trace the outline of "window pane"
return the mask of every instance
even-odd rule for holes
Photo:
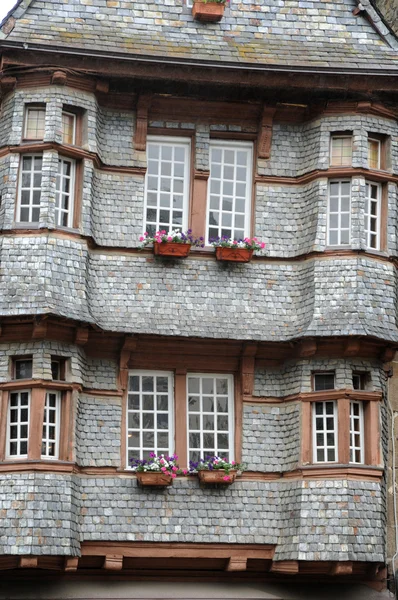
[[[211,192],[208,203],[207,222],[207,236],[209,240],[216,237],[226,236],[239,239],[249,232],[250,212],[251,167],[252,157],[252,144],[242,148],[238,145],[219,146],[218,144],[211,147],[210,152],[210,173],[209,188]]]
[[[187,376],[188,401],[188,426],[189,430],[188,441],[188,453],[191,459],[195,451],[199,452],[198,456],[202,458],[208,455],[230,456],[233,449],[233,439],[232,432],[227,427],[233,423],[232,413],[233,407],[233,377],[211,375]]]
[[[189,142],[184,141],[178,142],[172,142],[149,140],[147,149],[150,167],[146,177],[146,207],[152,207],[152,211],[146,210],[145,223],[145,231],[151,234],[161,229],[168,231],[176,229],[183,230],[187,228],[187,210],[189,190]],[[181,210],[171,210],[172,208]]]
[[[368,138],[368,165],[370,169],[380,169],[380,150],[381,144],[379,140],[372,139]]]
[[[365,231],[367,247],[378,250],[380,247],[380,235],[379,231],[380,227],[381,197],[381,185],[367,182],[366,187],[365,216]]]
[[[20,457],[25,457],[27,454],[27,444],[29,432],[29,414],[30,392],[12,392],[10,395],[10,400],[8,410],[8,433],[7,456]]]
[[[32,379],[32,367],[33,363],[31,358],[28,359],[16,359],[14,363],[15,367],[14,374],[15,379]]]
[[[172,392],[173,388],[171,374],[143,373],[134,373],[129,376],[129,385],[127,409],[127,444],[129,457],[142,459],[149,456],[149,452],[172,454]]]
[[[313,448],[314,462],[335,462],[337,454],[336,452],[337,436],[336,402],[315,402],[312,407],[313,415]]]
[[[346,245],[350,243],[351,213],[351,183],[348,181],[331,181],[329,185],[328,218],[328,245]]]
[[[75,115],[70,113],[64,112],[62,114],[62,136],[64,144],[75,144],[75,135],[76,119]]]
[[[18,200],[19,204],[18,219],[21,222],[38,222],[40,215],[41,188],[42,176],[42,160],[41,156],[22,156],[19,180],[19,195]]]
[[[74,169],[75,165],[74,161],[60,157],[58,165],[58,175],[56,185],[56,226],[72,226],[73,193],[74,179]]]
[[[26,113],[25,138],[28,139],[40,139],[40,140],[44,138],[45,122],[45,108],[28,108]]]
[[[359,464],[364,462],[364,432],[363,409],[363,405],[361,402],[351,401],[350,404],[350,463]]]
[[[47,392],[45,402],[43,424],[42,449],[42,458],[58,458],[58,452],[60,429],[59,431],[60,407],[60,392]]]
[[[330,162],[331,166],[351,166],[352,162],[352,136],[333,136],[331,139],[331,153]]]
[[[314,391],[330,390],[335,388],[335,376],[334,372],[332,373],[314,373]]]

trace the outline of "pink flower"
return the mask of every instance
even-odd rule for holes
[[[141,242],[145,240],[145,237],[144,236],[140,236],[139,241]]]
[[[234,460],[230,463],[233,465],[237,464],[236,463]]]
[[[261,248],[261,249],[265,248],[266,244],[263,242],[260,244]]]
[[[226,475],[223,477],[224,482],[225,481],[229,481],[231,480],[230,476]]]
[[[144,232],[144,236],[147,237],[149,235],[148,232]]]
[[[170,236],[168,236],[167,239],[168,242],[172,242],[172,239],[174,239]]]
[[[187,475],[188,471],[187,469],[183,469],[183,474],[186,475]]]
[[[233,242],[233,245],[237,245],[238,243],[237,239],[236,241],[235,239]]]
[[[176,466],[173,466],[172,468],[172,472],[173,470],[174,472],[179,470],[178,469]]]
[[[162,468],[161,466],[161,470],[164,474],[167,470],[167,468],[163,466]]]
[[[174,478],[176,478],[176,474],[175,473],[171,473],[171,477]]]

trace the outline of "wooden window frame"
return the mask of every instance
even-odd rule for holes
[[[225,376],[229,375],[233,377],[232,392],[233,417],[230,424],[233,434],[233,444],[230,453],[237,462],[241,462],[241,454],[243,405],[241,389],[241,378],[239,372],[213,370],[202,370],[197,373],[192,369],[172,367],[167,360],[163,370],[174,373],[174,452],[178,457],[178,462],[181,468],[189,467],[188,454],[188,440],[187,379],[188,375],[204,374]],[[132,471],[128,465],[127,442],[127,412],[128,392],[126,384],[123,398],[122,411],[121,454],[121,470]],[[127,381],[129,375],[133,370],[138,371],[159,370],[151,369],[152,365],[145,357],[142,361],[134,359],[134,367],[129,368],[127,375]]]
[[[29,359],[32,363],[32,376],[33,374],[33,356],[29,354],[27,355],[22,355],[12,356],[10,360],[10,375],[12,380],[17,381],[24,381],[25,379],[16,377],[16,363],[20,361],[29,361]],[[31,377],[29,378],[25,378],[27,379],[31,379]]]
[[[345,168],[352,167],[352,156],[353,144],[353,131],[347,131],[345,132],[334,132],[330,134],[329,153],[329,166],[332,168]],[[339,165],[334,164],[332,159],[333,155],[332,153],[333,149],[333,141],[336,139],[340,139],[342,138],[346,139],[349,138],[351,139],[351,160],[349,164],[337,164]]]
[[[57,362],[59,365],[59,373],[60,377],[57,379],[53,379],[53,381],[66,381],[67,377],[69,363],[68,365],[68,358],[61,357],[55,356],[51,356],[51,366],[53,362]]]
[[[312,461],[315,464],[334,464],[338,462],[339,450],[338,429],[338,424],[337,405],[336,401],[330,400],[317,402],[312,402],[312,448],[313,452]],[[318,445],[316,440],[317,434],[320,430],[316,430],[316,422],[317,418],[322,418],[324,425],[326,420],[329,417],[333,418],[333,430],[322,429],[321,434],[322,432],[325,441],[329,433],[333,431],[334,439],[334,445],[328,445],[326,440],[326,445]],[[323,449],[325,456],[325,460],[318,460],[317,453],[319,449]],[[328,415],[324,410],[326,404],[331,404],[333,407],[333,412]],[[329,449],[334,450],[335,460],[330,460],[326,457]],[[323,410],[322,415],[316,414],[316,407],[319,405],[323,405]]]
[[[328,184],[327,218],[327,235],[326,246],[332,248],[340,247],[347,248],[351,245],[352,211],[352,180],[347,178],[343,178],[341,179],[328,179]],[[331,213],[331,199],[330,188],[333,183],[339,183],[339,209],[337,213],[334,211]],[[349,202],[349,211],[341,211],[341,205],[342,199],[346,197],[341,194],[341,185],[344,183],[349,183],[350,187]],[[330,228],[330,217],[332,213],[338,215],[339,224],[337,228]],[[340,226],[340,218],[342,214],[349,214],[349,223],[348,228]],[[338,239],[337,244],[332,244],[330,240],[330,235],[331,231],[337,231]],[[349,235],[348,242],[341,243],[341,231],[348,231]]]
[[[58,155],[58,166],[64,162],[62,161],[67,161],[71,164],[70,187],[69,200],[68,221],[68,225],[63,225],[58,222],[54,223],[56,228],[72,228],[75,223],[75,209],[76,199],[77,185],[76,181],[77,167],[77,162],[75,159],[61,155]],[[62,190],[56,189],[56,200],[55,211],[61,210],[57,208],[58,193],[61,199]],[[63,181],[62,173],[60,174],[58,169],[57,177],[57,181],[60,175],[60,185],[62,189],[62,179]],[[58,217],[61,218],[61,212]],[[60,203],[61,206],[61,200]]]
[[[43,153],[34,153],[30,152],[20,154],[20,159],[18,179],[17,190],[17,199],[15,207],[15,213],[14,217],[16,222],[19,223],[24,224],[28,227],[33,224],[34,225],[38,224],[40,221],[41,204],[42,192],[42,180],[41,178],[40,194],[39,213],[39,217],[37,221],[22,221],[20,211],[21,213],[22,185],[22,180],[24,171],[23,170],[23,159],[29,157],[33,159],[37,158],[41,158],[42,162],[41,177],[43,177]],[[24,207],[28,206],[30,214],[35,205],[30,201],[29,205],[23,205]],[[39,189],[32,186],[32,187],[23,189],[29,189],[31,194],[32,194],[34,190]],[[36,171],[32,170],[31,173],[33,173]]]
[[[51,461],[53,463],[58,461],[70,462],[72,458],[71,432],[73,419],[72,410],[72,386],[70,385],[39,380],[18,380],[0,385],[0,461],[9,463],[30,461],[41,462]],[[8,435],[9,419],[10,394],[15,391],[19,393],[25,391],[30,392],[28,436],[28,451],[27,456],[9,456],[8,447],[9,433]],[[57,391],[60,397],[59,424],[59,434],[58,457],[42,457],[42,438],[46,393]]]
[[[29,454],[29,438],[31,430],[31,405],[32,399],[31,390],[23,388],[19,390],[13,390],[10,395],[8,402],[7,413],[6,438],[6,444],[5,455],[7,460],[20,460],[27,459]],[[11,440],[10,435],[10,430],[12,425],[11,420],[11,413],[12,409],[11,404],[11,395],[12,393],[19,395],[19,399],[21,394],[26,393],[28,394],[27,404],[26,405],[28,413],[26,424],[27,424],[27,438],[21,438],[18,434],[18,438],[11,438],[17,442],[19,448],[22,440],[27,442],[27,452],[22,454],[20,452],[16,454],[11,454],[10,449]],[[21,422],[19,419],[15,424],[19,431],[21,426]],[[20,409],[18,406],[18,414],[20,413]]]
[[[345,465],[352,467],[381,466],[382,461],[381,457],[380,406],[381,396],[373,392],[358,390],[349,391],[345,390],[336,390],[321,392],[313,392],[306,394],[302,401],[301,451],[301,466],[320,465],[328,466]],[[337,415],[337,454],[335,462],[314,462],[314,441],[313,404],[317,402],[325,402],[335,400]],[[363,434],[364,462],[360,464],[350,462],[350,405],[351,401],[361,402],[363,407]]]
[[[41,459],[48,460],[58,460],[60,443],[61,419],[61,406],[62,402],[61,393],[59,390],[55,390],[47,389],[45,396],[45,403],[43,411],[43,429],[42,427],[43,434],[46,427],[47,437],[44,439],[42,435],[42,446],[44,442],[47,447],[50,440],[48,436],[48,430],[52,425],[46,418],[52,409],[46,404],[50,394],[55,394],[55,423],[53,424],[55,428],[55,449],[54,456],[47,455],[42,453],[43,447],[41,449]]]
[[[217,137],[211,137],[209,145],[209,162],[210,172],[207,184],[206,201],[205,230],[204,237],[206,246],[209,246],[209,219],[210,207],[211,185],[211,154],[212,148],[220,147],[224,150],[230,148],[234,150],[241,148],[248,151],[248,159],[246,183],[246,191],[244,216],[245,220],[243,228],[244,233],[242,237],[250,237],[253,225],[253,216],[254,212],[253,201],[253,183],[255,148],[254,141],[245,139],[239,139],[239,136],[235,136],[234,139]],[[221,173],[220,181],[223,182],[223,177]],[[222,230],[222,223],[217,227]],[[222,210],[220,210],[218,215],[222,216]],[[232,221],[235,214],[235,212],[232,212]],[[232,231],[236,229],[233,223]],[[235,186],[237,180],[233,180]]]
[[[368,251],[380,251],[382,252],[387,250],[387,231],[388,209],[388,185],[373,181],[370,179],[365,179],[365,185],[376,186],[378,190],[378,197],[377,201],[378,209],[377,221],[378,225],[377,230],[377,235],[378,243],[376,249],[368,245],[369,239],[369,231],[366,226],[367,212],[364,210],[364,216],[365,220],[364,225],[364,232],[366,235],[366,247]],[[368,197],[366,193],[365,201],[368,202]]]
[[[186,161],[184,165],[183,199],[182,212],[182,225],[172,226],[172,229],[178,229],[185,232],[188,229],[190,221],[190,213],[192,186],[191,178],[192,172],[192,138],[188,136],[162,135],[155,135],[151,134],[147,136],[147,153],[151,143],[162,145],[168,144],[178,146],[185,146]],[[145,176],[144,189],[144,203],[143,226],[143,233],[147,231],[147,213],[148,205],[147,201],[148,191],[148,179],[150,175],[148,169]],[[161,209],[159,201],[155,209],[158,213]],[[156,231],[161,227],[157,218]],[[160,195],[160,188],[155,192]],[[170,206],[170,211],[172,214],[172,206]]]
[[[62,128],[62,145],[69,147],[73,146],[77,147],[81,147],[83,144],[83,125],[84,115],[86,111],[79,107],[67,105],[63,105],[62,110],[62,114],[65,113],[74,116],[74,139],[73,144],[68,144],[64,142],[63,137],[63,125]]]
[[[46,104],[41,103],[25,104],[24,109],[23,125],[23,129],[22,142],[38,142],[43,141],[45,134],[46,109]],[[44,124],[43,137],[39,137],[31,138],[27,137],[27,128],[29,116],[29,110],[42,110],[44,113]]]

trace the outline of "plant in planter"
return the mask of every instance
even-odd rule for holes
[[[192,474],[197,473],[200,482],[206,485],[213,485],[217,484],[222,485],[231,485],[239,474],[245,469],[245,465],[232,461],[230,462],[221,457],[212,455],[198,461],[190,461],[190,466],[189,473]]]
[[[215,247],[217,260],[221,261],[242,262],[249,262],[251,259],[255,250],[261,250],[265,248],[265,243],[260,241],[256,238],[247,238],[236,240],[223,236],[210,240],[211,245]]]
[[[191,247],[204,247],[204,240],[202,237],[196,238],[192,236],[192,230],[190,229],[185,233],[177,229],[168,233],[166,230],[160,230],[152,237],[146,232],[138,239],[142,243],[141,248],[143,248],[150,244],[153,244],[154,252],[155,255],[169,256],[177,258],[183,258],[189,255]]]
[[[195,20],[206,23],[213,22],[217,22],[221,20],[223,16],[226,3],[229,1],[227,0],[194,0],[192,8],[192,13]]]
[[[159,487],[166,487],[172,485],[173,480],[179,471],[179,468],[176,462],[178,458],[176,455],[168,456],[162,455],[157,455],[151,451],[149,460],[143,459],[131,459],[131,470],[136,473],[137,479],[140,486]]]

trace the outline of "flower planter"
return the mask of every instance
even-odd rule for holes
[[[192,14],[195,20],[206,23],[217,22],[221,20],[223,16],[225,7],[225,3],[220,3],[208,1],[206,3],[201,0],[194,0],[192,10]]]
[[[199,480],[202,484],[209,485],[225,485],[223,486],[231,485],[235,481],[237,474],[237,470],[231,470],[227,475],[223,469],[213,470],[206,470],[202,469],[198,471]],[[229,477],[229,480],[224,478]]]
[[[163,242],[159,243],[154,241],[154,255],[167,256],[177,258],[182,258],[187,257],[189,253],[191,248],[191,244],[178,243],[174,242]]]
[[[218,246],[220,247],[216,247],[216,259],[220,261],[239,262],[245,263],[250,261],[253,255],[253,250],[248,249],[244,248],[224,247]]]
[[[166,487],[172,485],[173,479],[170,475],[159,472],[142,471],[140,472],[136,472],[138,483],[141,487]]]

